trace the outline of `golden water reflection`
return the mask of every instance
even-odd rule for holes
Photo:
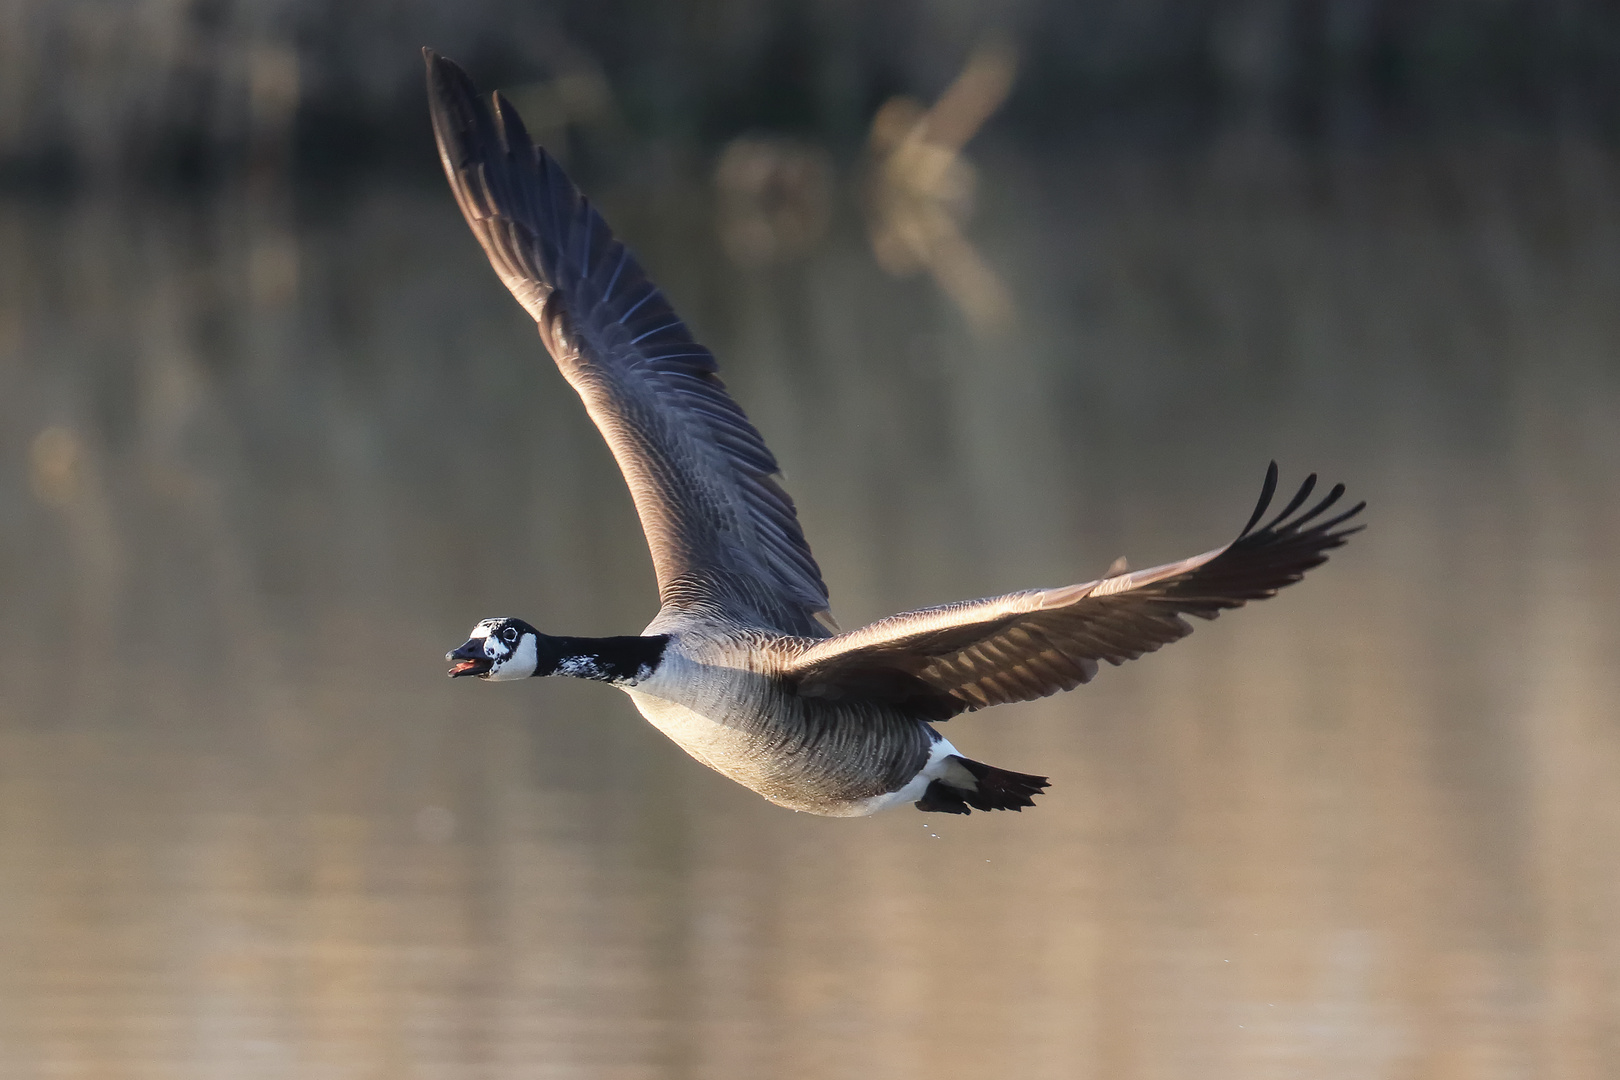
[[[1052,775],[1052,793],[1026,814],[821,820],[779,810],[689,761],[600,686],[450,684],[439,658],[478,617],[518,613],[556,631],[628,632],[652,614],[651,571],[622,486],[597,438],[442,194],[385,191],[314,214],[227,196],[207,205],[0,206],[0,1076],[11,1077],[502,1077],[1603,1078],[1613,1069],[1620,970],[1620,615],[1620,304],[1620,168],[1596,150],[1488,148],[1412,159],[1246,162],[1252,158],[984,160],[982,230],[1025,320],[994,339],[971,335],[924,282],[894,283],[870,262],[853,227],[800,265],[742,272],[663,210],[707,190],[701,174],[681,194],[608,191],[603,201],[726,364],[728,379],[782,458],[845,626],[909,605],[1092,577],[1122,552],[1140,566],[1212,546],[1243,521],[1268,457],[1344,480],[1371,501],[1368,531],[1304,585],[1070,695],[952,722],[952,740],[993,763]]]

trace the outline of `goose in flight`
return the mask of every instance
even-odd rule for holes
[[[645,718],[693,757],[783,807],[829,816],[863,816],[910,801],[923,811],[1020,810],[1049,785],[1046,778],[991,767],[961,755],[933,726],[965,711],[1052,695],[1090,681],[1102,661],[1118,665],[1189,634],[1188,615],[1208,619],[1297,581],[1357,529],[1344,525],[1363,508],[1338,509],[1342,484],[1310,506],[1314,475],[1271,519],[1263,521],[1278,484],[1273,462],[1249,522],[1230,544],[1181,561],[1132,573],[1117,565],[1102,579],[897,614],[851,632],[838,633],[828,614],[828,593],[770,451],[716,376],[717,367],[631,254],[548,154],[532,144],[511,104],[499,95],[485,99],[457,65],[425,49],[432,121],[442,163],[463,214],[503,282],[537,322],[541,339],[606,440],[628,484],[654,563],[662,608],[640,635],[594,638],[549,635],[516,618],[487,619],[448,657],[451,675],[502,681],[537,676],[568,676],[602,681],[626,691]]]

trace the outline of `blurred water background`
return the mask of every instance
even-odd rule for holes
[[[942,1078],[1600,1080],[1620,1057],[1620,161],[1615,138],[1620,22],[1610,4],[1434,0],[844,4],[46,2],[18,0],[0,14],[0,1072],[3,1078]],[[1368,530],[1304,584],[1072,694],[952,721],[952,741],[994,764],[1052,775],[1052,792],[1030,813],[826,821],[779,810],[684,757],[603,686],[450,684],[440,658],[479,617],[515,613],[558,633],[633,633],[655,610],[650,562],[608,453],[460,220],[431,151],[416,47],[428,42],[511,94],[665,286],[778,454],[846,627],[909,606],[1092,578],[1121,553],[1140,567],[1220,544],[1243,522],[1269,459],[1343,481],[1371,502]]]

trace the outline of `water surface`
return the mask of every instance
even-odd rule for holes
[[[1601,1078],[1620,1051],[1620,614],[1620,161],[1579,143],[1312,157],[1239,144],[1174,160],[1110,154],[987,155],[973,237],[1019,304],[1012,328],[975,332],[928,281],[885,278],[845,196],[827,241],[804,261],[758,270],[725,261],[702,176],[610,187],[602,202],[722,362],[729,383],[778,453],[846,627],[909,606],[1092,578],[1121,553],[1141,567],[1220,544],[1244,521],[1270,457],[1290,480],[1313,468],[1370,500],[1369,530],[1302,585],[1071,694],[952,721],[949,736],[974,757],[1054,779],[1031,813],[823,820],[775,808],[681,755],[609,688],[560,682],[489,686],[446,681],[440,656],[480,617],[517,614],[558,633],[633,633],[654,614],[651,568],[621,481],[595,432],[441,192],[387,189],[328,204],[232,193],[197,203],[0,204],[0,1072],[8,1078],[1024,1077],[1033,1078]]]

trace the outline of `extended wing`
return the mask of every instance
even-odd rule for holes
[[[1062,588],[1033,590],[900,614],[817,643],[798,656],[785,675],[801,695],[826,698],[877,697],[905,703],[936,719],[995,704],[1040,698],[1090,681],[1102,660],[1117,665],[1191,633],[1185,614],[1213,620],[1221,611],[1273,595],[1280,588],[1297,581],[1360,528],[1340,528],[1366,504],[1323,518],[1345,492],[1340,484],[1310,510],[1295,514],[1311,495],[1316,479],[1313,473],[1281,513],[1261,528],[1254,527],[1268,508],[1277,484],[1277,466],[1272,462],[1257,507],[1239,537],[1228,545],[1182,561]]]
[[[668,608],[717,611],[736,621],[799,636],[827,636],[817,617],[828,608],[827,590],[798,523],[793,502],[776,481],[777,462],[717,376],[715,359],[694,338],[634,258],[549,155],[532,144],[515,111],[500,95],[485,101],[458,66],[425,49],[433,126],[444,168],[464,215],[502,280],[539,324],[542,339],[606,440],[629,486],[653,559],[662,602]]]

